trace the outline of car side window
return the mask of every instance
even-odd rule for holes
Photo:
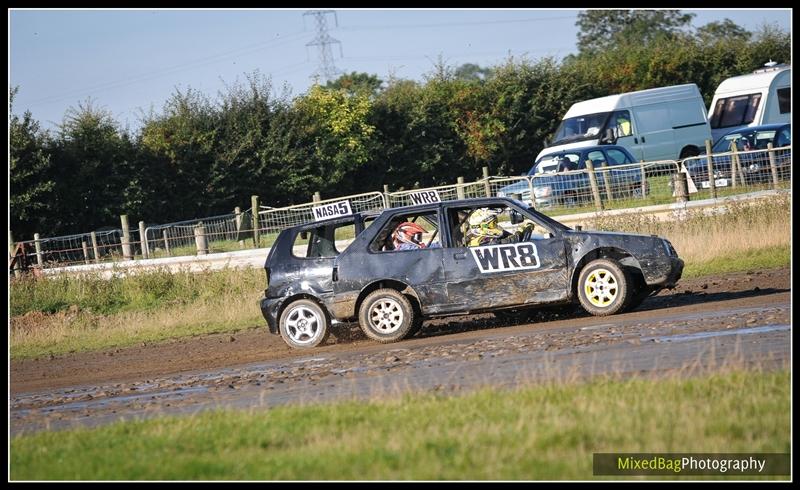
[[[627,155],[623,152],[617,149],[607,149],[606,152],[608,159],[609,165],[620,165],[633,163]]]
[[[374,239],[370,246],[370,250],[377,253],[390,252],[394,253],[413,250],[441,248],[441,235],[439,231],[438,211],[430,211],[419,213],[397,215],[388,221]]]
[[[780,130],[776,139],[775,147],[789,146],[791,143],[791,133],[789,128],[785,128]]]
[[[594,167],[600,167],[606,158],[602,151],[595,150],[588,153],[586,159],[591,160]]]
[[[448,209],[447,215],[452,241],[452,247],[457,248],[474,247],[492,244],[509,243],[514,243],[527,236],[531,239],[543,239],[550,238],[552,234],[550,229],[534,222],[512,208],[504,204],[498,204],[494,206],[454,208]],[[529,232],[525,234],[526,228],[530,228]],[[513,215],[520,219],[515,221]]]
[[[353,223],[339,223],[334,225],[326,225],[299,232],[295,237],[292,252],[293,256],[300,258],[331,258],[335,257],[354,239],[355,227]]]

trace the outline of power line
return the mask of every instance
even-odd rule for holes
[[[292,42],[297,38],[302,37],[305,33],[301,31],[287,35],[279,39],[274,39],[263,41],[183,63],[162,69],[122,79],[105,82],[91,86],[72,90],[56,95],[39,98],[29,102],[27,106],[34,106],[46,103],[58,102],[82,95],[87,92],[98,92],[118,88],[186,70],[216,63],[228,59],[256,52],[268,47],[277,47]]]
[[[572,16],[544,17],[504,20],[471,21],[459,22],[449,22],[422,24],[392,24],[373,26],[358,26],[342,27],[338,30],[347,31],[376,30],[395,29],[432,28],[462,26],[487,25],[498,24],[522,23],[563,20],[574,20],[578,17],[574,15]]]

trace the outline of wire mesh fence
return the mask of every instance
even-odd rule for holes
[[[703,155],[676,161],[671,160],[620,165],[610,165],[602,161],[584,162],[577,169],[559,172],[552,169],[529,176],[507,177],[485,177],[479,180],[442,186],[382,193],[372,192],[277,208],[257,209],[255,224],[252,210],[152,226],[141,230],[131,228],[126,236],[121,229],[108,229],[87,233],[18,242],[16,252],[9,252],[10,265],[13,258],[24,267],[47,268],[125,260],[223,252],[255,247],[268,247],[283,229],[315,220],[314,208],[347,200],[351,212],[374,211],[419,203],[420,193],[435,191],[441,201],[480,197],[515,197],[550,215],[670,203],[677,199],[676,178],[680,172],[686,174],[688,196],[694,200],[771,189],[791,188],[791,146],[780,147]]]
[[[247,227],[246,218],[251,215],[251,209],[241,213],[234,213],[147,227],[145,232],[146,240],[145,249],[149,258],[156,258],[170,256],[191,255],[197,253],[198,247],[208,253],[230,251],[244,248],[243,238],[239,236],[243,226]]]
[[[791,178],[791,146],[776,148],[759,149],[747,151],[733,151],[699,156],[686,159],[681,162],[686,171],[688,178],[689,192],[696,195],[693,199],[711,198],[770,189],[789,188]]]
[[[73,235],[45,238],[20,242],[26,257],[26,266],[35,266],[43,268],[58,267],[130,259],[142,253],[139,229],[130,229],[126,240],[122,229],[113,229]]]

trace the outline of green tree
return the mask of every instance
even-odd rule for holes
[[[60,219],[53,227],[51,234],[84,232],[104,226],[119,224],[119,215],[127,212],[122,206],[121,195],[129,183],[133,173],[131,165],[132,143],[127,134],[121,133],[110,112],[97,106],[90,99],[68,109],[60,126],[52,152],[55,165],[56,203]]]
[[[470,63],[465,63],[455,69],[454,75],[457,80],[472,82],[484,81],[491,77],[493,70],[490,68],[483,68],[476,64]]]
[[[579,29],[578,36],[578,49],[581,54],[594,54],[621,45],[636,45],[645,44],[662,37],[673,38],[691,25],[691,20],[695,14],[684,14],[677,10],[652,10],[637,9],[633,10],[584,10],[578,14],[576,25]]]
[[[47,233],[53,224],[57,215],[54,191],[56,187],[53,170],[53,161],[48,151],[49,135],[41,131],[38,122],[34,120],[30,111],[26,111],[21,118],[13,112],[13,102],[18,91],[18,87],[9,90],[9,160],[10,195],[9,204],[10,224],[17,240],[31,239],[34,232]]]
[[[185,93],[179,90],[168,99],[164,107],[164,114],[145,121],[142,129],[140,143],[150,155],[164,163],[160,177],[164,179],[163,198],[169,207],[165,216],[181,219],[215,213],[214,204],[219,194],[214,175],[216,140],[219,129],[219,113],[215,110],[207,97],[189,88]]]
[[[724,43],[733,41],[736,42],[749,41],[752,36],[752,33],[734,23],[734,22],[727,18],[722,21],[717,21],[711,22],[697,29],[696,35],[700,42],[707,44]]]
[[[374,96],[380,92],[383,85],[383,81],[375,75],[364,73],[351,72],[350,74],[344,74],[335,80],[327,82],[325,88],[336,90],[343,90],[350,94],[365,94]]]

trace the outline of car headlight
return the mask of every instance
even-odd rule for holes
[[[545,186],[541,187],[538,187],[534,188],[534,193],[535,197],[539,198],[548,197],[552,194],[552,188],[549,186]]]

